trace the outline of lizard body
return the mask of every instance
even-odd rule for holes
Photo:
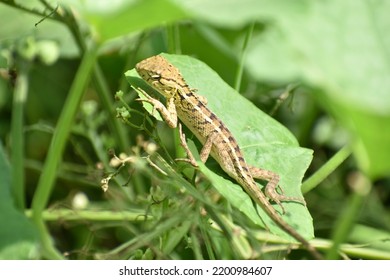
[[[204,98],[200,97],[191,89],[182,76],[179,70],[160,55],[156,55],[140,62],[136,65],[136,69],[140,76],[155,89],[159,91],[166,99],[166,106],[159,101],[151,97],[146,94],[146,99],[138,99],[151,103],[157,111],[158,110],[165,121],[170,127],[175,128],[178,123],[178,117],[200,141],[203,145],[200,155],[202,162],[205,162],[210,154],[218,162],[221,167],[228,175],[239,183],[255,202],[261,206],[267,214],[278,226],[305,246],[315,258],[321,258],[321,256],[312,245],[293,228],[282,219],[278,213],[269,202],[270,199],[277,203],[285,211],[280,201],[296,201],[302,203],[302,199],[287,197],[276,192],[276,188],[278,187],[279,177],[276,173],[248,165],[245,160],[239,145],[230,131],[225,125],[205,104]],[[268,181],[264,194],[253,179],[263,179]],[[196,163],[189,151],[187,146],[185,147],[191,163],[196,166]],[[180,135],[183,146],[185,146],[185,138],[180,126]]]

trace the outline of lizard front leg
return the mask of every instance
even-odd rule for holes
[[[173,97],[169,98],[166,106],[158,100],[154,98],[149,95],[143,90],[139,88],[139,89],[146,98],[139,98],[135,100],[149,103],[153,105],[153,110],[157,110],[160,114],[164,121],[172,128],[176,128],[178,121],[177,112]],[[188,162],[195,167],[199,167],[193,155],[189,149],[186,141],[185,134],[183,133],[181,124],[179,122],[179,131],[180,141],[187,155],[187,158],[179,158],[175,161],[184,161]],[[202,162],[206,161],[210,153],[212,145],[213,137],[208,137],[208,139],[204,145],[200,154]],[[204,102],[207,102],[207,99],[204,99]]]
[[[139,89],[145,97],[146,98],[141,98],[135,99],[138,101],[145,102],[149,103],[153,105],[153,110],[157,110],[160,114],[163,119],[168,125],[168,126],[172,128],[176,128],[178,121],[177,113],[176,108],[173,97],[167,99],[167,104],[165,105],[158,100],[150,96],[143,90],[139,88]]]
[[[284,195],[283,189],[279,186],[279,182],[280,178],[279,175],[269,170],[262,169],[257,167],[249,166],[250,172],[253,178],[263,180],[267,180],[268,182],[266,186],[264,191],[267,197],[271,200],[278,204],[281,208],[285,215],[285,210],[281,202],[286,201],[291,201],[300,203],[306,206],[306,202],[301,198],[295,197],[291,197]],[[278,187],[281,193],[276,192]]]

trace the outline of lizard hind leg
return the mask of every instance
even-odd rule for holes
[[[181,145],[184,149],[187,156],[187,158],[178,158],[174,160],[177,161],[183,161],[189,163],[195,167],[198,167],[198,165],[194,157],[187,144],[185,135],[183,131],[182,130],[182,126],[180,122],[179,124],[179,131],[180,143]]]
[[[263,180],[267,180],[268,182],[266,186],[264,191],[266,196],[272,201],[273,201],[281,207],[283,214],[287,213],[286,212],[281,202],[286,201],[290,201],[300,203],[306,206],[306,203],[304,199],[297,197],[292,197],[284,195],[284,191],[279,185],[279,179],[280,181],[279,175],[271,171],[263,169],[257,167],[249,166],[250,172],[253,178]],[[280,193],[276,190],[279,189]]]
[[[187,158],[179,158],[174,160],[179,161],[183,161],[187,162],[191,164],[195,167],[199,167],[194,157],[187,144],[185,135],[183,131],[182,132],[182,127],[180,123],[179,124],[179,131],[180,141],[183,148],[184,148],[187,155]],[[210,154],[216,135],[217,134],[211,133],[206,140],[200,153],[200,159],[204,164],[207,160]]]

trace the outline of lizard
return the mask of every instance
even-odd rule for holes
[[[282,218],[270,202],[271,200],[278,204],[285,213],[281,201],[294,201],[305,204],[302,199],[285,196],[279,184],[279,175],[271,171],[248,165],[238,144],[231,132],[217,115],[206,106],[207,102],[203,96],[199,95],[188,85],[177,67],[171,64],[167,59],[160,55],[156,55],[143,60],[136,64],[135,69],[143,80],[165,97],[166,105],[142,91],[145,97],[136,100],[152,104],[153,110],[157,110],[169,127],[175,128],[179,125],[179,132],[181,144],[185,149],[188,158],[186,161],[197,167],[196,161],[186,145],[185,137],[178,119],[190,130],[203,145],[200,154],[201,160],[204,164],[210,155],[216,160],[223,170],[241,186],[249,195],[253,201],[259,205],[279,227],[298,241],[317,259],[322,259],[321,254],[300,234],[286,222]],[[265,188],[264,193],[257,185],[254,179],[260,179],[268,181]],[[276,191],[277,187],[281,190],[281,195]]]

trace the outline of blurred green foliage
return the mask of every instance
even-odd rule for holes
[[[252,0],[144,0],[92,1],[66,0],[56,2],[40,0],[20,1],[0,1],[2,24],[0,31],[0,138],[3,151],[0,155],[1,221],[13,221],[0,229],[0,259],[17,259],[66,257],[76,259],[116,258],[145,259],[199,259],[282,258],[286,256],[277,246],[284,241],[268,235],[223,199],[206,180],[193,182],[193,170],[173,163],[178,144],[170,129],[149,117],[138,102],[133,102],[137,95],[130,87],[124,74],[142,59],[162,52],[189,55],[204,62],[233,88],[243,69],[239,92],[264,112],[268,112],[294,134],[300,145],[314,150],[313,161],[305,176],[314,174],[329,162],[332,166],[305,197],[314,220],[315,235],[323,239],[313,243],[326,251],[332,247],[330,240],[351,257],[362,258],[390,258],[384,239],[389,238],[390,220],[388,211],[390,187],[390,102],[389,31],[390,25],[388,1]],[[53,135],[60,135],[65,144],[63,153],[57,149],[55,183],[42,184],[46,160],[56,147],[49,149]],[[94,68],[87,68],[83,81],[78,72],[81,60],[93,51],[97,52]],[[350,146],[353,155],[342,163],[328,160],[344,146]],[[59,120],[69,106],[71,128],[58,126]],[[68,105],[70,95],[82,92],[83,100]],[[294,251],[287,258],[305,259],[304,252]],[[206,166],[215,173],[222,174],[211,159]],[[110,178],[105,194],[100,188],[102,178]],[[365,244],[365,248],[343,247],[343,243]],[[280,150],[275,149],[265,157],[280,157]],[[114,92],[123,91],[122,101],[114,100]],[[240,107],[241,96],[227,100]],[[35,216],[34,223],[29,222],[23,213]],[[113,150],[117,157],[117,165],[113,167]],[[37,198],[43,189],[48,195]],[[167,178],[160,170],[171,174]],[[80,194],[87,198],[79,202]],[[95,212],[105,213],[99,217]]]

